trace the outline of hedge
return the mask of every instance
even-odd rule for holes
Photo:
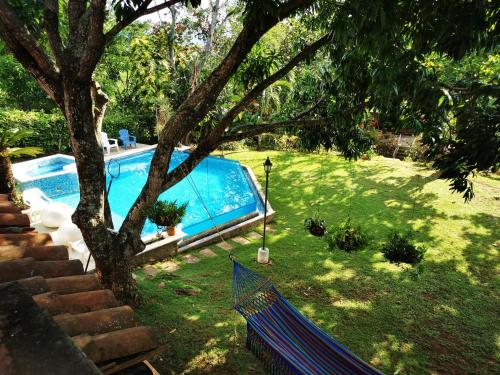
[[[33,135],[14,146],[37,146],[42,147],[45,153],[66,152],[70,152],[70,144],[65,120],[62,114],[56,113],[32,112],[26,112],[18,110],[0,110],[0,132],[4,129],[17,127],[33,130]],[[155,142],[155,133],[154,135],[155,123],[154,116],[116,113],[111,113],[105,116],[103,124],[103,131],[107,132],[109,137],[113,138],[117,138],[119,129],[125,128],[129,130],[130,134],[136,135],[138,142],[151,144]]]
[[[103,131],[107,133],[110,138],[118,138],[118,131],[123,128],[128,129],[130,134],[137,136],[137,141],[141,143],[152,144],[156,143],[157,141],[155,134],[155,120],[154,115],[140,115],[132,114],[110,113],[105,115],[103,123]]]
[[[0,130],[11,128],[23,128],[33,130],[33,135],[25,139],[18,145],[12,146],[35,146],[42,147],[46,153],[55,152],[66,152],[70,150],[69,138],[67,133],[65,121],[62,115],[58,114],[51,114],[40,112],[27,112],[16,110],[0,111]]]

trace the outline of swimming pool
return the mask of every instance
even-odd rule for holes
[[[258,193],[246,170],[236,161],[212,157],[207,157],[191,172],[189,176],[161,195],[159,199],[164,200],[175,200],[179,203],[188,202],[186,215],[182,222],[182,230],[189,235],[197,234],[214,227],[213,220],[217,226],[257,211],[263,213],[263,205]],[[115,228],[120,228],[127,213],[143,187],[146,181],[154,149],[132,155],[114,158],[120,164],[120,177],[113,181],[109,197]],[[55,201],[65,203],[72,207],[76,207],[79,200],[79,191],[76,173],[69,167],[70,171],[62,174],[58,174],[26,181],[21,184],[23,189],[36,187],[43,191],[47,196]],[[169,169],[175,169],[189,154],[185,152],[175,150]],[[147,221],[143,229],[142,235],[146,236],[158,232],[155,225]],[[112,162],[111,170],[113,174],[117,171],[116,163]]]
[[[48,156],[14,164],[13,167],[14,176],[21,183],[35,179],[47,177],[65,173],[69,171],[76,171],[76,168],[74,158],[70,156],[62,154],[57,154]]]

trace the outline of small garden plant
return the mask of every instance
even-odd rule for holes
[[[179,224],[182,220],[186,213],[188,203],[184,203],[179,205],[178,206],[177,201],[157,201],[150,209],[148,215],[148,219],[156,225],[160,229],[167,228],[168,235],[175,235],[175,226]]]
[[[424,247],[419,247],[412,243],[411,238],[411,233],[409,232],[402,234],[393,231],[389,236],[387,242],[383,245],[381,250],[387,260],[393,263],[407,263],[413,265],[420,263],[423,259],[426,251]]]
[[[354,225],[349,215],[346,220],[341,223],[337,226],[330,229],[326,236],[326,241],[329,249],[334,250],[338,249],[350,252],[358,249],[364,246],[368,241],[367,236],[359,225]]]
[[[305,229],[309,231],[312,235],[319,237],[323,236],[325,234],[326,230],[326,224],[324,220],[320,218],[319,211],[319,209],[314,216],[309,218],[305,219],[304,224]]]

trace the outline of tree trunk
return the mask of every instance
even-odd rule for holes
[[[81,230],[84,240],[96,263],[97,274],[103,287],[111,289],[119,299],[127,303],[133,303],[137,302],[136,285],[131,273],[130,266],[131,254],[135,254],[138,249],[130,250],[134,246],[141,250],[140,231],[135,233],[135,239],[130,237],[121,240],[116,232],[112,230],[112,223],[105,214],[106,201],[105,192],[106,183],[103,152],[99,141],[100,135],[95,126],[91,93],[91,82],[71,81],[67,80],[65,84],[64,107],[70,133],[73,152],[77,166],[80,189],[80,202],[72,218]]]
[[[0,150],[0,194],[7,194],[12,197],[15,195],[15,182],[12,170],[12,167],[10,159],[8,156],[4,156],[7,152],[7,150]]]

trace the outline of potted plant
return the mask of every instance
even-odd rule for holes
[[[157,201],[150,209],[148,215],[149,220],[155,224],[156,224],[159,229],[167,228],[167,234],[170,236],[174,236],[176,232],[175,226],[179,224],[184,216],[185,216],[188,203],[184,203],[179,205],[178,206],[177,201]]]
[[[326,225],[324,220],[320,218],[319,213],[319,209],[314,216],[315,217],[310,217],[306,219],[305,219],[304,223],[305,229],[309,231],[312,235],[319,237],[323,236],[325,233],[326,229]]]

